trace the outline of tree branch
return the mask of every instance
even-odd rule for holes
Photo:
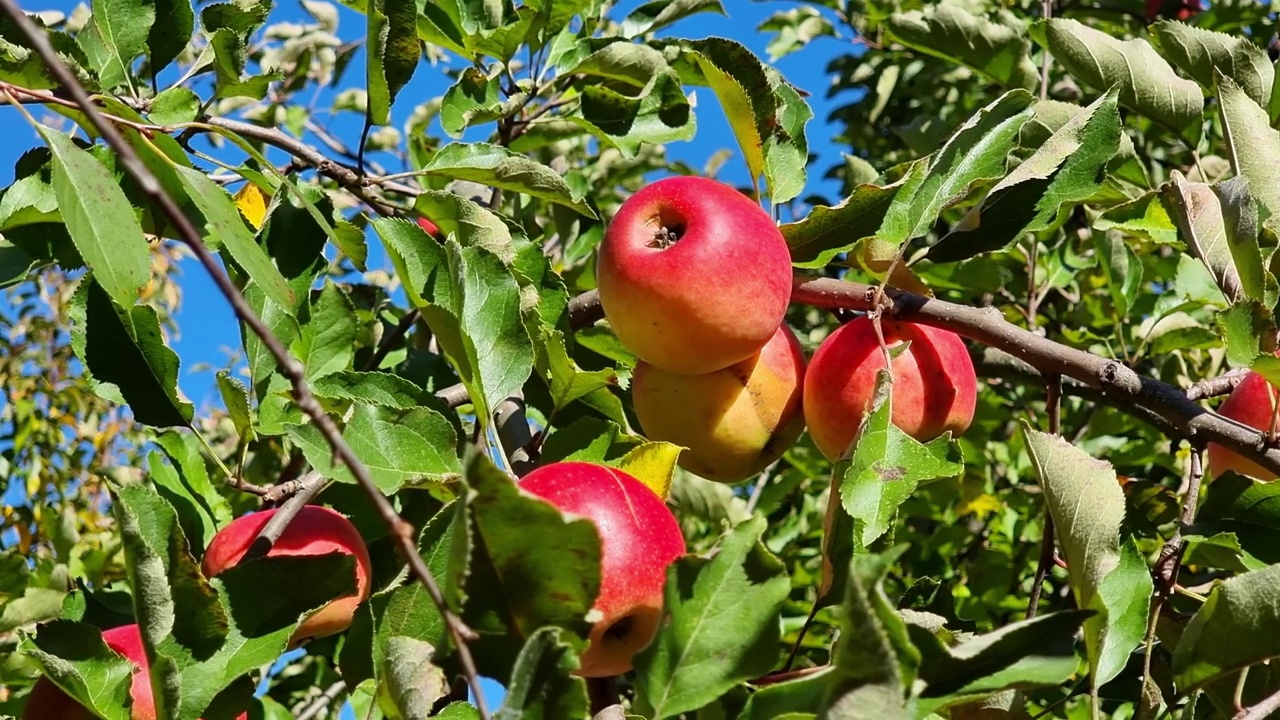
[[[342,438],[335,424],[315,399],[305,381],[303,367],[265,325],[220,267],[203,243],[201,234],[142,161],[113,123],[102,115],[74,75],[59,58],[46,36],[12,0],[0,0],[0,7],[26,37],[51,73],[85,114],[117,156],[124,169],[138,184],[140,190],[158,206],[173,225],[179,236],[205,268],[241,320],[259,336],[291,383],[293,396],[299,408],[307,415],[370,498],[400,546],[414,574],[421,582],[444,618],[458,652],[460,662],[476,696],[475,700],[481,717],[488,717],[475,666],[466,643],[474,634],[449,608],[434,578],[417,550],[413,527],[401,518],[373,481],[367,469]]]
[[[1053,565],[1055,556],[1055,532],[1054,521],[1047,500],[1044,507],[1044,517],[1040,553],[1025,617],[1029,619],[1036,617],[1043,589],[1043,585],[1049,569]],[[1054,435],[1061,435],[1061,396],[1062,392],[1061,379],[1058,375],[1049,375],[1045,377],[1046,396],[1046,408],[1048,416],[1049,432]]]
[[[1251,707],[1243,710],[1235,715],[1233,720],[1264,720],[1280,709],[1280,692],[1277,692]]]
[[[1218,377],[1201,380],[1190,387],[1186,392],[1187,398],[1193,401],[1197,401],[1229,394],[1242,383],[1244,379],[1250,372],[1245,369],[1236,369]]]

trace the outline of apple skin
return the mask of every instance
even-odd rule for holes
[[[149,674],[149,666],[138,624],[130,624],[103,631],[102,636],[107,646],[134,664],[135,669],[131,679],[130,695],[132,699],[131,720],[153,720],[157,717]],[[24,720],[96,720],[96,716],[77,702],[46,677],[41,677],[35,685],[28,699],[24,713]],[[237,720],[246,720],[249,715],[245,712],[238,715]]]
[[[645,434],[651,439],[669,442],[688,448],[680,454],[679,465],[706,479],[729,483],[739,482],[757,473],[779,458],[798,438],[805,426],[802,404],[805,357],[797,339],[788,327],[782,324],[759,353],[726,368],[703,375],[694,376],[671,373],[644,362],[637,363],[632,380],[632,395],[636,415]]]
[[[1218,414],[1259,430],[1266,431],[1270,429],[1272,417],[1272,395],[1269,391],[1269,383],[1259,374],[1250,371],[1217,410]],[[1210,442],[1207,447],[1208,469],[1211,476],[1218,477],[1229,470],[1265,482],[1276,480],[1277,476],[1256,463],[1217,443]]]
[[[641,360],[673,373],[694,375],[710,373],[746,359],[760,350],[781,324],[790,299],[792,276],[789,248],[774,222],[761,207],[728,185],[701,177],[671,177],[651,183],[627,199],[610,222],[599,249],[597,279],[602,310],[622,345]],[[667,245],[664,237],[676,238]]]
[[[416,221],[419,226],[430,235],[433,237],[440,237],[440,229],[434,222],[427,218],[423,217],[418,217]]]
[[[588,648],[583,652],[576,674],[583,677],[606,677],[620,675],[632,669],[632,657],[651,643],[661,623],[667,567],[686,551],[680,527],[661,497],[625,471],[585,462],[565,461],[538,467],[519,481],[519,488],[544,500],[564,512],[594,521],[601,541],[601,585],[594,607],[602,616],[591,629]]]
[[[371,593],[371,560],[365,544],[358,531],[345,516],[325,506],[307,505],[299,512],[266,555],[271,556],[302,555],[320,555],[338,552],[354,555],[356,560],[357,594],[333,600],[299,624],[290,639],[290,647],[295,647],[305,640],[335,634],[348,629],[359,604]],[[213,577],[224,570],[235,566],[276,511],[269,509],[246,515],[236,519],[216,534],[206,550],[202,562],[202,570],[207,577]]]
[[[960,337],[949,331],[908,322],[881,320],[886,344],[891,347],[909,341],[910,347],[893,359],[892,423],[917,441],[927,442],[950,430],[955,436],[963,433],[972,422],[976,405],[977,381],[973,363]],[[872,401],[877,372],[886,366],[870,318],[862,315],[837,329],[820,345],[810,363],[804,381],[804,412],[811,437],[824,456],[835,462],[848,450]]]

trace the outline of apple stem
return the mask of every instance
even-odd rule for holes
[[[684,228],[680,225],[669,227],[664,225],[659,227],[653,234],[653,238],[648,244],[649,247],[659,249],[665,249],[675,244],[683,234]]]

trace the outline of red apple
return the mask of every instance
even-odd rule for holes
[[[1277,393],[1261,375],[1250,372],[1232,392],[1217,410],[1220,415],[1262,431],[1270,431],[1274,406],[1273,399]],[[1210,442],[1207,447],[1209,474],[1215,477],[1229,471],[1267,482],[1277,479],[1277,475],[1254,462],[1219,444]]]
[[[894,359],[891,423],[918,441],[927,442],[949,431],[956,435],[963,433],[972,421],[976,404],[977,377],[971,359],[959,335],[941,329],[906,322],[883,320],[882,327],[886,344],[891,348],[909,341],[909,347]],[[834,461],[846,453],[871,403],[877,372],[885,367],[885,361],[870,319],[863,315],[838,328],[817,349],[806,373],[804,385],[804,412],[811,437],[824,455]]]
[[[106,630],[102,634],[105,644],[114,651],[133,663],[135,667],[131,682],[132,720],[153,720],[157,717],[149,675],[149,666],[138,624],[131,624]],[[73,699],[46,677],[42,677],[36,683],[28,699],[24,713],[24,720],[95,720],[96,716]],[[237,720],[246,720],[247,712],[239,715]]]
[[[567,461],[539,467],[520,480],[519,487],[569,514],[584,517],[595,523],[601,542],[601,585],[593,610],[601,615],[594,625],[577,674],[584,677],[605,677],[623,674],[631,669],[633,656],[652,642],[661,621],[666,568],[686,551],[683,536],[675,518],[658,495],[634,477],[618,469],[583,462]]]
[[[417,222],[421,228],[427,232],[430,235],[434,237],[439,237],[440,233],[439,227],[432,221],[424,217],[418,217]]]
[[[627,199],[610,222],[599,249],[597,288],[605,315],[622,345],[642,360],[672,373],[704,375],[747,359],[761,349],[782,322],[790,297],[792,278],[789,248],[772,219],[760,206],[728,185],[701,177],[672,177],[652,183]]]
[[[721,370],[694,376],[671,373],[644,362],[637,363],[632,382],[632,394],[637,417],[647,437],[683,446],[679,465],[705,478],[723,482],[739,482],[759,472],[780,457],[798,438],[804,427],[802,403],[805,362],[803,351],[791,330],[783,324],[759,353]]]
[[[350,625],[356,608],[371,592],[371,561],[362,537],[348,519],[336,511],[322,506],[308,505],[295,517],[272,547],[267,556],[321,555],[339,552],[356,556],[357,593],[330,602],[301,622],[290,638],[290,646],[296,646],[306,639],[328,636],[346,630]],[[218,532],[207,547],[202,563],[202,570],[207,577],[212,577],[238,563],[276,511],[269,509],[240,517]]]

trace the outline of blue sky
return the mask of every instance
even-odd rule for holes
[[[202,269],[193,262],[184,262],[181,281],[185,301],[177,316],[180,332],[173,344],[181,359],[180,388],[200,408],[220,404],[213,382],[213,372],[224,365],[241,340],[230,309]],[[830,81],[823,71],[831,57],[852,51],[847,38],[821,38],[805,50],[782,58],[775,65],[791,82],[810,94],[808,100],[816,115],[806,128],[810,151],[820,158],[811,170],[804,194],[821,193],[834,202],[839,184],[820,177],[841,155],[831,139],[836,129],[825,120],[837,102],[848,102],[850,98],[827,99],[826,92]],[[771,36],[755,30],[770,15],[801,4],[782,0],[765,1],[723,0],[730,16],[704,14],[687,19],[662,34],[693,38],[720,36],[736,39],[767,60],[766,48]],[[700,168],[712,154],[724,148],[734,152],[720,172],[720,177],[732,182],[748,182],[748,174],[721,109],[709,89],[697,88],[698,135],[693,141],[668,145],[669,156]],[[13,181],[13,163],[26,150],[39,144],[39,138],[14,109],[0,107],[0,136],[8,139],[0,144],[0,187]],[[412,108],[426,98],[438,96],[448,87],[448,79],[437,69],[423,63],[399,97],[393,111],[393,124],[400,129]],[[363,35],[364,16],[338,4],[340,21],[338,35],[346,41]],[[269,22],[308,21],[298,0],[278,1]],[[349,115],[329,126],[349,147],[358,145],[359,122]],[[69,13],[77,3],[73,0],[22,1],[25,10],[58,10]],[[362,84],[363,53],[352,60],[343,85]],[[370,243],[370,270],[377,266],[391,270],[376,241]],[[621,19],[644,0],[628,0],[617,5],[614,16]],[[330,104],[333,92],[325,92],[317,105],[321,114]],[[491,708],[500,703],[500,688],[489,698]],[[172,68],[161,79],[162,86],[176,77]],[[444,137],[437,124],[430,129],[433,135]],[[324,126],[330,122],[323,114],[315,119]],[[466,139],[481,139],[470,132]]]

